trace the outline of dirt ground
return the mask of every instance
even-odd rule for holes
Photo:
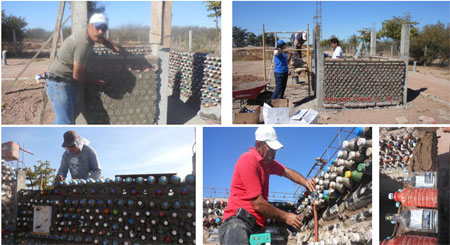
[[[15,77],[27,63],[30,59],[16,59],[10,58],[7,66],[2,66],[2,119],[2,124],[15,124],[19,125],[28,124],[39,124],[40,113],[41,109],[44,87],[43,83],[39,84],[35,82],[34,77],[38,73],[43,74],[48,68],[48,58],[42,58],[36,59],[21,76],[15,84],[14,81]],[[167,120],[168,124],[212,124],[211,120],[201,118],[197,113],[198,110],[192,108],[182,100],[174,99],[169,93]],[[45,113],[45,117],[44,124],[51,124],[54,120],[54,115],[52,105],[48,102]]]
[[[318,123],[323,124],[366,124],[370,123],[379,124],[394,124],[399,123],[396,119],[402,118],[407,120],[407,123],[414,124],[419,124],[423,122],[419,119],[422,116],[432,117],[436,124],[443,124],[450,123],[450,71],[444,68],[428,67],[417,67],[417,72],[413,72],[411,67],[409,67],[408,78],[408,104],[405,106],[399,106],[383,108],[359,109],[346,109],[342,110],[318,109],[315,105],[315,100],[308,98],[308,87],[303,83],[294,85],[289,77],[285,98],[286,96],[290,101],[295,103],[295,110],[311,108],[319,111],[319,118]],[[258,80],[263,81],[263,61],[259,60],[254,61],[233,61],[233,86],[236,77],[239,85],[248,80],[243,78],[252,78],[251,83]],[[266,75],[272,86],[274,85],[273,72],[269,70]],[[240,101],[234,101],[233,106],[233,112],[239,111]],[[271,68],[271,61],[267,61],[266,67]],[[305,82],[305,76],[299,80]]]

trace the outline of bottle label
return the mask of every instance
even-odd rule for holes
[[[435,185],[435,177],[433,173],[429,172],[428,172],[423,176],[416,176],[416,183],[415,187],[418,188],[433,188]]]
[[[423,219],[422,226],[422,230],[424,230],[432,232],[437,232],[437,210],[423,210],[423,214],[422,221]]]

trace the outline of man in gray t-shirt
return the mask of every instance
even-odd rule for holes
[[[53,106],[55,117],[54,124],[75,124],[75,113],[76,83],[83,82],[92,82],[98,85],[102,85],[106,82],[100,79],[88,79],[85,75],[86,65],[89,57],[93,52],[94,43],[100,43],[114,51],[122,55],[126,55],[130,54],[121,47],[109,40],[104,36],[108,28],[108,22],[106,17],[102,14],[94,14],[90,19],[87,29],[83,29],[73,33],[72,35],[65,39],[54,60],[49,69],[47,76],[47,94]]]
[[[88,146],[89,142],[82,137],[78,136],[75,131],[67,131],[64,135],[64,141],[62,145],[66,150],[62,157],[61,164],[59,169],[55,180],[58,181],[64,180],[67,176],[67,172],[70,171],[72,179],[86,179],[90,178],[97,179],[101,177],[102,170],[97,157],[96,153],[92,147]]]

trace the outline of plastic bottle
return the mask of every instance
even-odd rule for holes
[[[411,209],[403,211],[399,214],[388,213],[385,217],[386,221],[390,221],[393,223],[397,222],[406,229],[412,231],[417,231],[433,233],[438,233],[438,211],[433,209]]]
[[[383,245],[392,245],[411,244],[420,244],[433,245],[437,245],[438,243],[438,238],[426,236],[405,235],[401,235],[395,237],[391,239],[386,239],[380,244]]]
[[[407,177],[403,178],[400,177],[398,180],[407,183],[412,187],[417,188],[436,188],[437,184],[437,173],[435,172],[413,172],[407,175]]]
[[[356,170],[352,171],[346,171],[345,173],[345,177],[350,179],[350,178],[355,181],[357,182],[361,182],[362,176],[363,178],[363,173],[360,172]]]
[[[409,207],[435,208],[437,208],[437,189],[425,188],[408,188],[404,189],[399,189],[399,191],[389,194],[388,198]],[[397,203],[396,206],[400,206]]]

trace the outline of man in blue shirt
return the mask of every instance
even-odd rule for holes
[[[287,51],[285,51],[286,47],[286,43],[282,40],[278,40],[277,44],[277,48],[274,53],[274,62],[275,64],[274,75],[276,83],[276,87],[274,92],[272,95],[271,99],[281,99],[283,98],[287,83],[289,69],[288,68],[288,62],[291,58],[293,54],[290,54],[288,59]]]

